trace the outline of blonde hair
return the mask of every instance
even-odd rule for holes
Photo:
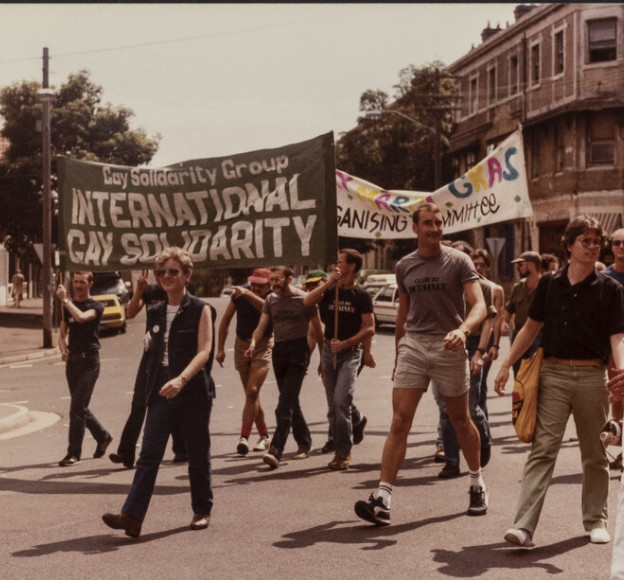
[[[156,268],[161,270],[166,262],[171,259],[178,261],[182,267],[184,274],[191,274],[193,270],[193,262],[188,252],[178,247],[169,247],[161,252],[161,253],[156,260]]]

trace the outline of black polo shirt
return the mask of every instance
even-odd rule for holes
[[[607,364],[611,352],[610,339],[612,335],[624,332],[624,292],[620,284],[608,276],[594,270],[586,279],[572,286],[567,275],[569,265],[553,274],[545,274],[540,279],[528,314],[531,319],[544,323],[542,333],[542,345],[544,349],[544,356],[552,356],[564,359],[600,359]]]

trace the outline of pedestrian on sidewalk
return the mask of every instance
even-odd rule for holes
[[[193,531],[208,528],[213,504],[213,495],[211,483],[209,423],[215,387],[206,370],[213,344],[213,322],[211,306],[187,292],[187,286],[194,266],[188,252],[176,247],[170,247],[162,252],[155,262],[161,283],[168,296],[166,301],[148,310],[145,346],[148,356],[146,364],[147,376],[146,380],[148,408],[141,450],[131,488],[120,514],[107,513],[103,515],[104,522],[113,529],[123,529],[127,535],[138,538],[153,493],[160,464],[164,455],[173,422],[178,422],[188,455],[188,468],[193,516],[190,526]]]
[[[447,411],[455,430],[470,473],[469,502],[468,515],[484,515],[487,511],[487,493],[480,466],[480,443],[479,432],[470,418],[468,399],[470,385],[469,364],[466,351],[466,338],[477,329],[486,316],[486,307],[473,263],[467,255],[455,249],[442,245],[443,223],[441,210],[432,203],[424,203],[413,214],[413,231],[418,239],[418,249],[401,259],[396,266],[399,302],[395,333],[396,345],[396,357],[393,375],[393,419],[383,450],[379,487],[367,500],[355,503],[355,513],[361,518],[377,525],[390,525],[391,494],[397,475],[406,453],[407,439],[417,407],[430,382],[435,381],[445,400]],[[470,309],[466,315],[466,301]]]
[[[80,464],[85,429],[89,430],[97,443],[93,458],[101,458],[112,441],[112,436],[100,423],[89,409],[89,405],[100,370],[99,351],[101,347],[99,340],[100,322],[104,309],[103,303],[91,299],[90,292],[94,279],[91,271],[81,271],[72,273],[71,281],[73,292],[73,301],[68,298],[64,285],[58,285],[56,293],[64,308],[64,315],[61,323],[58,344],[63,360],[66,364],[66,375],[71,397],[69,419],[69,443],[66,456],[59,462],[59,466],[64,467]]]
[[[12,289],[12,295],[14,302],[14,307],[19,308],[21,303],[24,286],[25,279],[19,267],[11,279]]]
[[[321,354],[323,378],[328,404],[328,419],[336,456],[327,464],[330,470],[345,470],[350,466],[355,426],[352,422],[352,407],[356,379],[362,356],[363,343],[375,335],[371,295],[354,281],[362,265],[362,255],[354,249],[344,249],[338,252],[338,262],[328,279],[310,292],[304,300],[304,305],[309,306],[318,304],[322,320],[325,326],[324,334],[325,342]],[[366,425],[366,418],[362,417],[356,425]]]
[[[252,335],[259,322],[266,296],[271,292],[271,286],[269,282],[270,272],[269,268],[255,268],[249,278],[246,286],[234,286],[231,298],[219,326],[216,360],[222,368],[226,357],[225,344],[232,319],[236,313],[236,336],[234,346],[234,365],[239,374],[245,393],[245,402],[242,414],[242,424],[236,452],[244,456],[249,452],[249,440],[254,423],[259,435],[259,439],[252,451],[266,451],[269,446],[269,436],[263,408],[260,401],[260,391],[269,372],[273,346],[272,327],[268,326],[263,336],[256,346],[253,358],[246,357],[245,353],[251,342]]]
[[[563,269],[545,274],[540,278],[524,325],[517,335],[495,381],[495,390],[500,395],[504,395],[511,368],[541,332],[544,359],[540,374],[537,419],[530,452],[524,469],[519,500],[513,526],[505,534],[504,539],[513,544],[526,547],[531,545],[570,415],[574,417],[581,456],[583,476],[582,499],[582,524],[592,543],[608,543],[610,538],[607,528],[607,509],[610,469],[599,435],[608,415],[608,393],[605,387],[607,362],[612,353],[616,369],[624,369],[624,291],[618,282],[595,270],[595,264],[605,243],[605,237],[600,223],[590,216],[580,216],[571,220],[566,227],[562,241],[569,262]]]
[[[255,355],[255,349],[262,339],[269,325],[272,323],[275,343],[272,354],[272,362],[279,392],[278,404],[275,412],[276,418],[276,428],[272,438],[268,452],[263,456],[263,461],[273,469],[278,469],[291,427],[298,446],[294,459],[304,459],[308,457],[312,447],[311,434],[300,407],[299,396],[309,363],[310,355],[307,338],[310,321],[315,325],[319,347],[322,348],[323,335],[317,306],[309,307],[304,305],[305,292],[292,286],[292,270],[286,266],[276,266],[271,268],[270,282],[273,292],[267,296],[258,325],[254,331],[246,356],[252,359]]]

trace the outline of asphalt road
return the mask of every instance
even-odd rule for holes
[[[354,516],[353,503],[366,497],[377,485],[381,452],[391,417],[390,374],[394,353],[394,337],[390,329],[377,333],[373,348],[379,366],[362,371],[355,400],[369,420],[364,441],[354,449],[352,466],[347,472],[329,472],[326,466],[331,457],[315,452],[306,461],[287,459],[297,446],[289,439],[282,467],[270,472],[256,452],[242,458],[235,454],[243,397],[230,350],[224,368],[214,368],[217,394],[211,423],[215,506],[209,530],[190,532],[191,509],[186,466],[171,463],[171,450],[166,454],[140,540],[133,540],[101,523],[101,513],[120,510],[134,473],[102,459],[90,459],[95,442],[87,435],[82,464],[72,468],[58,468],[67,444],[68,395],[63,366],[58,357],[0,367],[0,403],[23,403],[31,409],[56,413],[60,421],[27,435],[0,440],[0,577],[6,580],[33,578],[71,579],[150,578],[345,578],[435,578],[532,579],[550,578],[607,579],[612,547],[591,545],[582,529],[580,507],[581,472],[574,426],[570,424],[535,538],[535,549],[518,550],[503,542],[503,533],[512,523],[527,446],[516,441],[510,421],[510,397],[500,398],[490,392],[489,409],[495,444],[485,478],[491,496],[487,516],[468,518],[468,477],[445,481],[436,478],[441,466],[432,462],[438,413],[430,393],[423,398],[408,443],[408,452],[393,495],[392,525],[386,528],[371,527]],[[129,410],[132,387],[140,354],[144,317],[129,322],[127,334],[103,337],[102,369],[91,408],[115,437],[113,451]],[[318,451],[326,438],[326,404],[321,382],[311,368],[303,388],[302,405]],[[276,385],[271,372],[260,396],[272,426]],[[611,503],[614,507],[620,475],[612,472]],[[212,301],[221,313],[227,300],[217,298]],[[609,527],[613,534],[614,514]],[[315,353],[312,368],[319,361]]]

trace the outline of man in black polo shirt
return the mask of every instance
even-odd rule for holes
[[[59,463],[62,468],[80,463],[85,428],[89,429],[97,444],[94,454],[94,458],[102,457],[112,440],[112,436],[99,422],[88,407],[100,369],[99,351],[100,347],[99,336],[100,320],[104,310],[103,303],[91,299],[90,292],[94,280],[92,272],[74,272],[72,276],[73,301],[68,298],[64,285],[59,285],[56,293],[64,308],[65,314],[61,323],[58,345],[62,355],[62,359],[66,364],[66,375],[71,397],[69,422],[69,442],[67,454]]]
[[[495,380],[495,390],[503,396],[511,365],[522,355],[541,329],[544,361],[541,371],[537,421],[530,454],[526,463],[514,526],[505,533],[506,541],[521,546],[530,546],[552,475],[570,413],[574,416],[581,454],[583,474],[582,503],[583,525],[592,543],[608,543],[610,538],[607,528],[607,506],[609,482],[608,463],[599,436],[608,414],[608,394],[605,387],[607,362],[612,353],[616,369],[624,369],[624,290],[612,279],[595,271],[594,265],[604,244],[604,236],[600,223],[588,216],[580,216],[571,221],[564,232],[563,245],[569,257],[569,264],[561,270],[541,276],[526,320]]]

